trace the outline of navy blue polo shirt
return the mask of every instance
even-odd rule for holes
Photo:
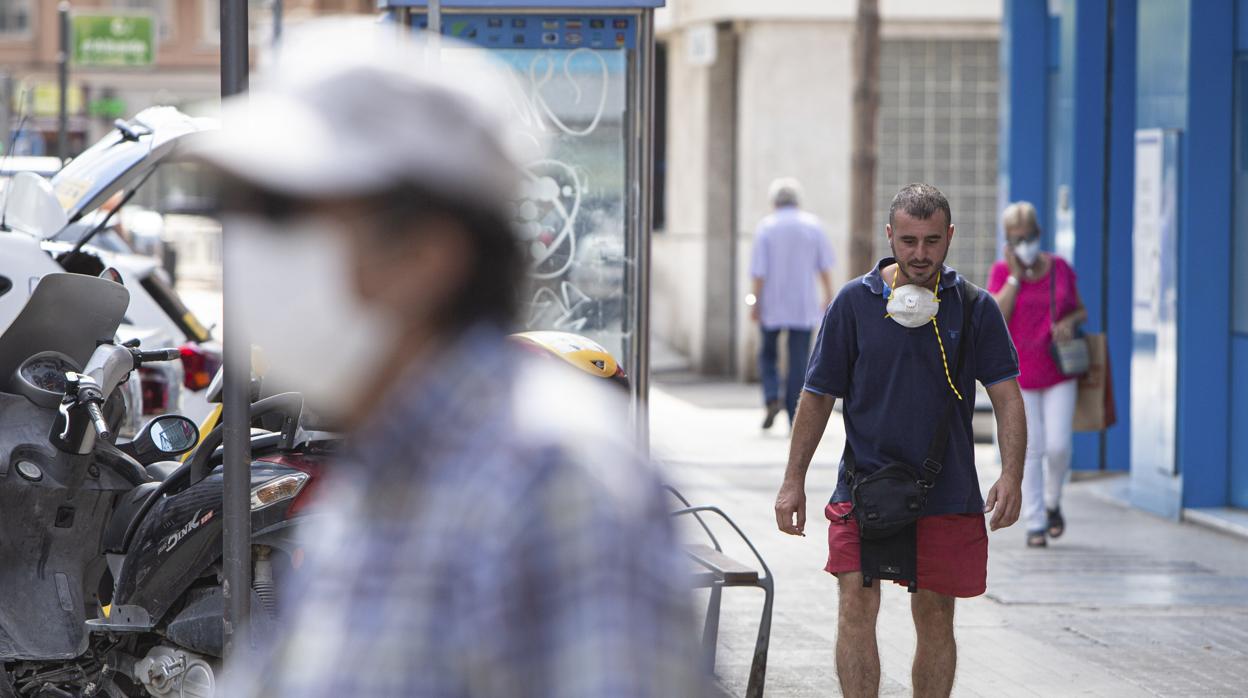
[[[889,288],[880,271],[895,261],[886,257],[869,273],[846,284],[826,311],[806,376],[805,390],[842,399],[845,431],[854,452],[859,475],[869,474],[894,459],[917,467],[923,462],[951,391],[946,377],[937,338],[930,322],[918,328],[906,328],[886,316]],[[972,420],[976,380],[987,386],[1019,376],[1017,355],[1004,320],[994,299],[982,289],[971,309],[971,336],[962,374],[955,379],[963,398],[950,421],[950,435],[941,473],[929,495],[925,515],[983,512],[983,501],[975,471]],[[939,283],[937,323],[952,372],[962,338],[963,308],[956,271],[945,266]],[[850,501],[843,459],[833,502]]]

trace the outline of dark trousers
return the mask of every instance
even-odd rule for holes
[[[791,424],[794,418],[808,363],[811,332],[810,328],[764,329],[762,331],[762,344],[759,356],[759,369],[764,395],[765,402],[780,400],[780,384],[777,365],[779,336],[782,331],[787,331],[788,368],[783,401]]]

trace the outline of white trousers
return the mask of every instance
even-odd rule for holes
[[[1070,379],[1043,390],[1021,390],[1026,411],[1027,443],[1022,489],[1023,499],[1022,518],[1029,532],[1047,528],[1047,509],[1058,508],[1064,483],[1070,467],[1072,444],[1072,423],[1077,394],[1077,379]]]

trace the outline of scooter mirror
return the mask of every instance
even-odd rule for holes
[[[166,415],[158,418],[149,423],[148,431],[155,449],[166,455],[179,455],[192,449],[198,440],[198,429],[192,420],[179,415]]]
[[[146,423],[132,441],[116,444],[117,448],[129,455],[140,463],[146,465],[172,457],[192,450],[199,441],[199,430],[192,420],[179,415],[163,415]]]
[[[113,267],[107,267],[104,271],[99,274],[100,277],[114,282],[120,284],[124,285],[124,281],[120,271]]]

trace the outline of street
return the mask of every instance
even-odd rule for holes
[[[1026,550],[1021,525],[990,534],[988,594],[959,602],[955,624],[959,645],[959,666],[954,696],[987,696],[1242,696],[1248,686],[1248,541],[1189,524],[1166,521],[1115,501],[1126,476],[1081,478],[1069,485],[1064,503],[1069,531],[1047,549]],[[834,413],[807,480],[807,537],[791,538],[777,532],[772,508],[788,447],[783,417],[768,435],[758,429],[762,414],[756,385],[717,382],[684,374],[658,375],[651,402],[652,441],[672,480],[694,504],[718,504],[745,530],[775,573],[777,591],[767,675],[767,694],[788,697],[839,695],[833,661],[836,620],[836,581],[822,570],[826,554],[826,523],[821,510],[832,490],[843,436],[839,413]],[[728,695],[744,695],[762,595],[753,589],[727,589],[724,594],[717,673]],[[909,695],[914,636],[905,589],[891,584],[883,592],[879,629],[883,695]],[[984,492],[995,478],[999,467],[993,446],[978,446],[977,457]],[[751,560],[744,546],[732,547],[726,527],[715,528],[732,558]]]

